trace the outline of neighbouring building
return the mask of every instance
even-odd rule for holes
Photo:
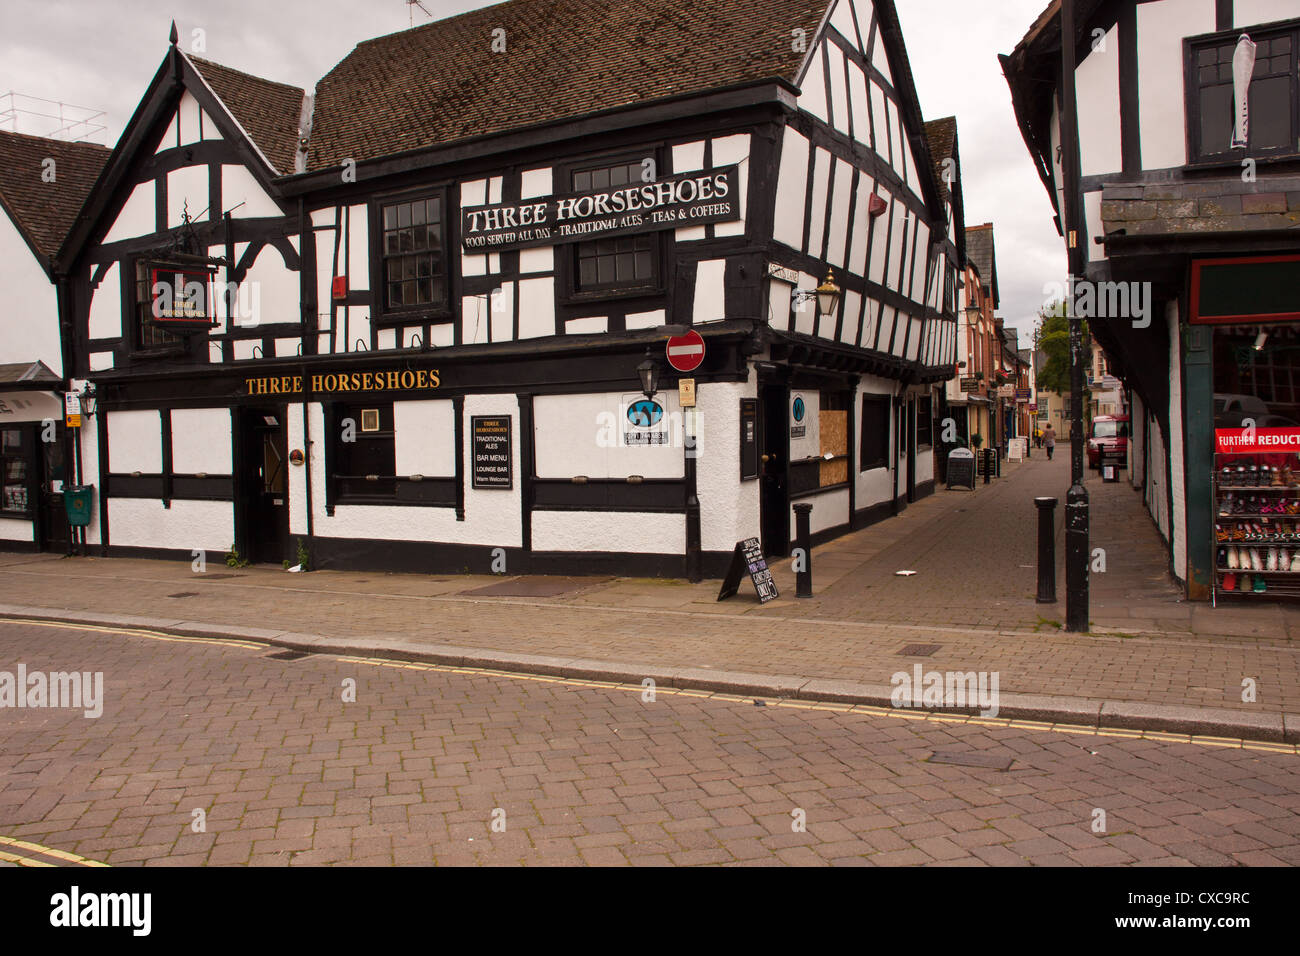
[[[86,542],[103,553],[184,557],[203,549],[276,564],[306,550],[314,567],[721,576],[737,541],[757,536],[770,556],[790,553],[794,504],[808,502],[816,542],[893,514],[934,489],[934,407],[956,364],[959,245],[952,197],[938,181],[892,0],[647,0],[641,3],[512,1],[358,44],[311,94],[169,49],[60,253],[74,369],[89,381],[90,427],[81,429],[81,477],[100,491]]]
[[[1289,569],[1243,576],[1229,573],[1223,540],[1239,528],[1233,519],[1232,483],[1215,485],[1223,467],[1254,466],[1284,482],[1262,497],[1266,503],[1294,491],[1286,480],[1300,469],[1294,450],[1300,440],[1300,281],[1300,9],[1295,0],[1077,0],[1075,44],[1079,181],[1066,182],[1062,172],[1059,81],[1062,45],[1060,0],[1050,4],[1003,63],[1024,137],[1062,224],[1065,190],[1081,198],[1082,221],[1064,225],[1076,235],[1087,266],[1070,296],[1126,390],[1132,417],[1130,473],[1167,545],[1171,569],[1193,600],[1249,588],[1252,599],[1299,592]],[[1246,417],[1259,426],[1259,434],[1244,432]]]
[[[0,501],[0,548],[15,550],[66,551],[69,541],[62,491],[68,476],[65,462],[71,450],[64,424],[64,397],[70,363],[60,328],[60,297],[66,286],[56,285],[53,259],[109,153],[103,146],[0,131],[0,280],[0,473],[3,477],[3,497]]]

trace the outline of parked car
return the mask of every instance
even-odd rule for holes
[[[1103,464],[1126,464],[1127,458],[1130,421],[1129,416],[1098,416],[1093,419],[1087,447],[1088,464],[1091,469],[1100,470]]]

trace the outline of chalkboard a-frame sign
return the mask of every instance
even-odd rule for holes
[[[752,581],[761,604],[764,604],[780,596],[762,553],[761,545],[758,538],[750,538],[736,543],[731,562],[719,592],[718,601],[727,599],[737,594],[743,577],[747,573]]]
[[[975,456],[968,449],[958,448],[949,453],[947,464],[947,487],[950,491],[955,488],[963,488],[975,491]]]

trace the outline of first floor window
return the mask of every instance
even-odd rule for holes
[[[639,234],[587,241],[573,245],[574,279],[574,293],[617,292],[654,288],[659,280],[659,235],[653,231]],[[642,183],[643,159],[634,161],[578,170],[572,173],[571,181],[574,192],[582,193]]]
[[[1188,114],[1195,160],[1229,159],[1236,156],[1286,155],[1300,153],[1300,61],[1297,48],[1300,44],[1300,26],[1293,25],[1286,29],[1256,32],[1244,30],[1254,44],[1254,61],[1249,81],[1248,104],[1249,109],[1248,144],[1244,149],[1232,147],[1235,116],[1235,75],[1237,64],[1250,61],[1238,58],[1241,31],[1191,43]]]
[[[0,504],[0,511],[11,514],[31,515],[29,497],[29,458],[23,429],[15,428],[0,429],[0,468],[3,474],[3,500]]]
[[[392,402],[341,405],[337,407],[333,440],[332,469],[340,500],[391,499],[396,493],[395,436]]]
[[[888,456],[890,429],[890,415],[891,401],[889,396],[863,395],[860,444],[860,471],[866,471],[889,466]]]
[[[441,195],[383,205],[381,213],[382,237],[381,259],[386,312],[416,309],[444,309],[447,303],[446,259],[444,255],[444,226],[443,205]]]

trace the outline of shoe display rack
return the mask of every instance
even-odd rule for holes
[[[1213,481],[1215,510],[1214,527],[1215,572],[1212,598],[1216,605],[1218,596],[1239,596],[1249,598],[1300,597],[1300,460],[1296,455],[1216,453]]]

